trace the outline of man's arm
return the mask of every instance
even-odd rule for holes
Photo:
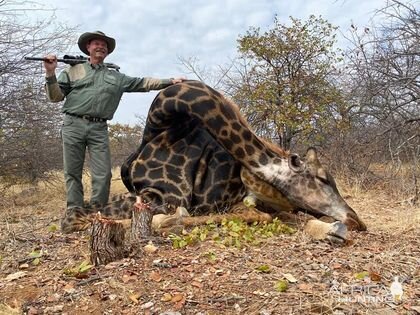
[[[62,91],[57,81],[56,75],[55,73],[57,65],[57,57],[54,55],[48,55],[44,58],[48,61],[44,61],[44,66],[46,74],[46,80],[45,87],[47,96],[50,101],[55,102],[59,102],[63,100],[65,96]]]
[[[131,77],[124,75],[123,79],[122,86],[124,92],[146,92],[152,90],[159,90],[167,87],[174,84],[182,82],[185,78],[167,79],[159,79],[146,77],[142,78],[137,78]]]

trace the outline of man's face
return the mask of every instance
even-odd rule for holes
[[[103,60],[108,54],[108,49],[107,44],[104,40],[100,39],[92,39],[87,45],[87,50],[89,51],[90,55],[91,58]]]

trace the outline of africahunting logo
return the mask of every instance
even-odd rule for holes
[[[379,284],[367,283],[369,284],[341,284],[334,280],[329,292],[338,302],[353,303],[370,303],[374,304],[379,303],[399,303],[402,301],[403,293],[403,286],[401,282],[399,282],[399,277],[395,276],[393,281],[390,286]]]

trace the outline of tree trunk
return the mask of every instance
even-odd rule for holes
[[[144,240],[152,235],[152,224],[153,214],[150,208],[149,204],[143,203],[141,197],[137,196],[137,201],[133,209],[131,225],[131,240],[132,244],[137,243],[137,244]]]
[[[95,217],[92,223],[92,233],[90,243],[91,263],[97,266],[97,265],[106,264],[113,261],[121,259],[124,257],[124,246],[125,232],[123,224],[114,221],[109,219],[103,218],[98,213]]]

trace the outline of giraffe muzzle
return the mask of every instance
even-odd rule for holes
[[[366,225],[364,223],[357,215],[353,210],[351,210],[347,213],[347,217],[343,223],[347,226],[349,230],[360,231],[366,231],[367,229]]]

